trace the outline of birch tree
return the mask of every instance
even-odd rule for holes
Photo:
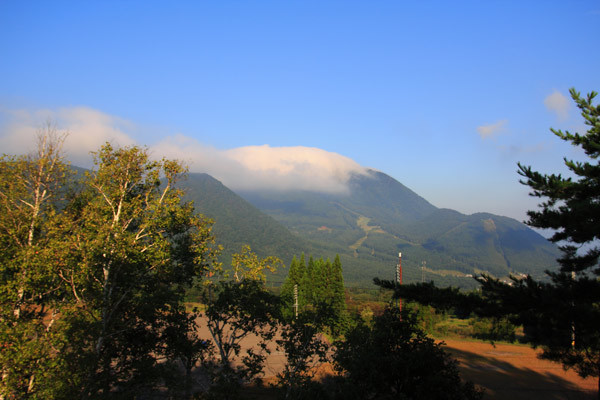
[[[26,396],[43,398],[46,394],[43,390],[43,379],[48,376],[48,372],[58,368],[52,357],[57,345],[54,326],[61,297],[60,285],[51,271],[52,266],[47,259],[48,232],[56,214],[56,208],[68,177],[68,168],[61,151],[67,133],[58,130],[51,122],[47,122],[38,132],[36,150],[30,154],[19,156],[3,155],[0,159],[0,256],[0,332],[2,376],[0,387],[0,398],[6,398]]]

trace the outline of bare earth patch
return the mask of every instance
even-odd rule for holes
[[[490,343],[447,339],[445,349],[461,362],[459,366],[462,378],[472,381],[477,385],[486,389],[485,399],[514,400],[570,399],[579,400],[596,399],[597,378],[582,379],[572,370],[564,371],[560,364],[537,358],[540,351],[526,346],[503,344],[490,345]]]

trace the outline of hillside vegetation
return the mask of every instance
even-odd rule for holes
[[[329,194],[305,191],[244,191],[237,194],[207,174],[189,174],[187,181],[180,183],[186,191],[186,198],[193,201],[197,211],[215,220],[214,231],[218,242],[226,249],[221,257],[222,262],[229,262],[231,253],[248,244],[261,256],[276,255],[289,265],[294,254],[307,253],[327,256],[338,253],[345,266],[344,279],[349,286],[370,286],[373,278],[393,279],[399,251],[403,253],[403,275],[406,282],[434,280],[437,284],[473,288],[478,284],[469,276],[484,271],[498,277],[505,277],[512,273],[522,273],[542,277],[545,270],[555,268],[558,249],[540,235],[516,220],[487,213],[465,215],[453,210],[437,208],[397,181],[381,172],[371,171],[369,176],[354,176],[349,183],[349,193]],[[275,285],[281,284],[284,276],[271,279]]]

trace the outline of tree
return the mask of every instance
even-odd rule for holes
[[[339,334],[343,327],[347,318],[346,302],[345,297],[345,291],[342,270],[342,265],[338,254],[337,253],[332,265],[331,274],[331,302],[333,313],[336,317],[333,327],[334,333]]]
[[[299,314],[298,318],[291,318],[288,323],[281,324],[280,333],[280,338],[276,340],[278,348],[286,354],[286,362],[282,371],[278,375],[279,383],[285,390],[284,399],[293,399],[314,398],[315,393],[318,389],[318,385],[313,381],[318,365],[329,360],[328,353],[329,346],[320,332],[324,326],[326,312],[314,311],[309,310]]]
[[[462,383],[458,372],[457,363],[442,349],[442,345],[427,337],[417,326],[416,318],[405,311],[401,313],[396,307],[388,307],[381,316],[376,317],[372,327],[362,323],[350,330],[346,336],[346,340],[337,342],[334,357],[335,368],[344,375],[342,394],[344,398],[353,399],[369,398],[374,399],[401,398],[406,399],[480,399],[483,395],[469,383]]]
[[[375,281],[382,286],[396,289],[396,296],[416,300],[436,306],[441,304],[442,300],[485,317],[507,317],[515,324],[523,325],[527,339],[534,346],[542,347],[542,357],[562,363],[564,368],[572,368],[582,377],[598,377],[598,398],[600,398],[600,270],[599,266],[600,250],[598,243],[600,235],[600,107],[592,104],[597,94],[593,92],[584,98],[572,88],[570,94],[580,110],[588,129],[587,133],[583,134],[551,129],[559,138],[582,149],[588,161],[575,161],[565,158],[564,163],[571,176],[564,177],[560,174],[543,174],[519,163],[518,173],[524,178],[520,181],[532,189],[531,196],[544,199],[538,211],[529,211],[527,224],[533,227],[555,230],[551,241],[558,244],[563,254],[558,260],[560,267],[559,272],[547,272],[551,282],[538,282],[529,277],[524,279],[514,278],[511,286],[486,275],[475,278],[482,284],[480,295],[462,294],[454,289],[437,289],[430,285],[409,285],[398,287],[391,282]]]
[[[537,283],[530,279],[519,283],[517,288],[527,300],[535,305],[536,315],[527,314],[535,323],[536,332],[530,331],[533,343],[543,347],[545,358],[561,362],[565,368],[574,368],[582,377],[593,376],[598,377],[598,395],[600,399],[600,249],[598,245],[600,234],[600,106],[592,104],[597,93],[593,91],[584,98],[575,89],[571,89],[570,94],[580,110],[588,129],[587,133],[583,134],[551,129],[553,133],[561,139],[582,149],[588,161],[575,161],[565,158],[564,163],[572,176],[564,177],[560,174],[543,174],[519,163],[519,173],[524,179],[520,182],[532,188],[531,196],[546,199],[540,205],[540,211],[529,211],[527,224],[534,227],[554,230],[551,241],[559,244],[563,255],[558,261],[561,267],[559,272],[549,273],[552,283],[548,285]],[[489,283],[485,288],[493,289]]]
[[[118,392],[123,396],[157,385],[163,365],[159,361],[165,357],[168,341],[162,333],[176,315],[182,315],[184,289],[208,268],[214,257],[210,222],[195,214],[192,205],[181,201],[183,193],[175,184],[185,169],[179,162],[169,160],[151,161],[146,150],[138,147],[114,148],[108,143],[93,155],[96,167],[83,180],[84,189],[71,201],[63,213],[56,239],[62,241],[62,251],[57,252],[56,272],[69,292],[77,310],[69,315],[72,336],[81,339],[80,347],[72,349],[75,366],[87,375],[81,377],[85,397],[109,397]]]
[[[262,282],[258,280],[245,279],[241,281],[221,281],[216,284],[211,298],[207,299],[207,308],[205,313],[207,320],[207,325],[216,346],[219,355],[218,359],[205,359],[204,367],[209,370],[213,381],[211,392],[222,398],[235,398],[240,388],[240,382],[257,378],[262,372],[262,368],[265,358],[265,354],[270,352],[267,346],[268,342],[272,340],[277,330],[277,322],[279,318],[279,309],[278,298],[266,290]],[[255,335],[259,338],[258,349],[250,348],[242,355],[241,341],[251,335]],[[234,365],[234,361],[240,361],[241,365]]]
[[[270,256],[264,258],[260,258],[254,253],[252,251],[250,245],[243,245],[241,253],[236,253],[232,255],[232,272],[234,280],[238,282],[244,279],[255,280],[259,280],[264,283],[266,282],[266,271],[273,273],[275,273],[279,267],[284,267],[283,262],[278,257]]]
[[[0,332],[2,376],[0,386],[0,397],[53,397],[53,392],[46,390],[52,381],[52,374],[60,372],[61,366],[53,355],[60,351],[64,342],[55,322],[60,310],[60,303],[63,293],[49,261],[48,234],[54,221],[69,175],[61,150],[67,133],[59,131],[50,121],[38,131],[36,152],[25,156],[15,156],[3,155],[0,159],[0,245],[3,249],[0,253]]]
[[[290,266],[288,275],[283,283],[280,294],[283,314],[286,319],[290,319],[295,316],[295,296],[298,295],[298,308],[305,306],[300,300],[299,295],[299,289],[305,272],[306,266],[304,263],[304,258],[302,255],[302,262],[299,262],[295,255],[293,257]]]
[[[346,318],[345,293],[342,272],[342,267],[338,254],[332,264],[329,259],[325,260],[321,258],[316,260],[310,255],[307,267],[304,263],[304,254],[299,261],[294,257],[290,266],[290,271],[283,285],[281,295],[284,315],[289,316],[293,315],[294,297],[294,285],[297,285],[299,310],[300,313],[307,311],[318,309],[322,311],[326,309],[329,320],[325,326],[335,335],[339,334]]]

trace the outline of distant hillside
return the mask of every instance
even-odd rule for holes
[[[249,244],[259,256],[276,255],[289,265],[292,257],[303,253],[332,258],[339,253],[344,269],[345,284],[353,286],[372,286],[372,278],[394,279],[398,251],[403,253],[403,275],[406,282],[425,280],[433,280],[439,285],[453,285],[467,288],[477,286],[470,274],[488,272],[498,277],[504,277],[512,273],[527,273],[539,278],[544,276],[544,270],[556,268],[557,248],[537,233],[516,220],[487,213],[467,215],[448,209],[439,209],[403,185],[384,173],[371,171],[369,176],[355,175],[349,183],[349,192],[344,194],[327,194],[305,191],[247,191],[236,194],[210,175],[191,173],[179,184],[186,190],[186,199],[194,202],[197,211],[214,220],[214,233],[224,249],[221,261],[228,266],[233,252],[239,252],[243,245]],[[281,283],[288,272],[282,270],[279,275],[270,279],[274,283]],[[76,181],[82,177],[85,170],[73,167],[78,173]]]
[[[349,184],[350,191],[346,194],[326,194],[303,191],[274,192],[243,191],[238,194],[286,226],[291,232],[305,239],[326,256],[340,253],[344,266],[344,274],[347,282],[370,282],[373,276],[392,279],[398,252],[402,251],[404,276],[408,282],[422,279],[471,287],[474,281],[464,275],[485,271],[499,277],[514,273],[529,273],[538,277],[543,276],[545,270],[556,267],[557,248],[531,229],[514,219],[483,213],[464,215],[452,210],[437,208],[415,193],[384,173],[371,171],[371,176],[354,176]]]
[[[302,239],[293,235],[283,226],[271,217],[265,214],[230,190],[217,180],[206,174],[190,173],[185,181],[180,184],[186,191],[186,200],[192,200],[197,211],[214,220],[214,231],[218,243],[224,246],[222,261],[229,265],[232,253],[239,252],[243,245],[249,244],[255,253],[261,256],[275,255],[281,258],[288,267],[292,256],[298,254],[310,248],[309,244]],[[283,271],[281,281],[288,271]]]

